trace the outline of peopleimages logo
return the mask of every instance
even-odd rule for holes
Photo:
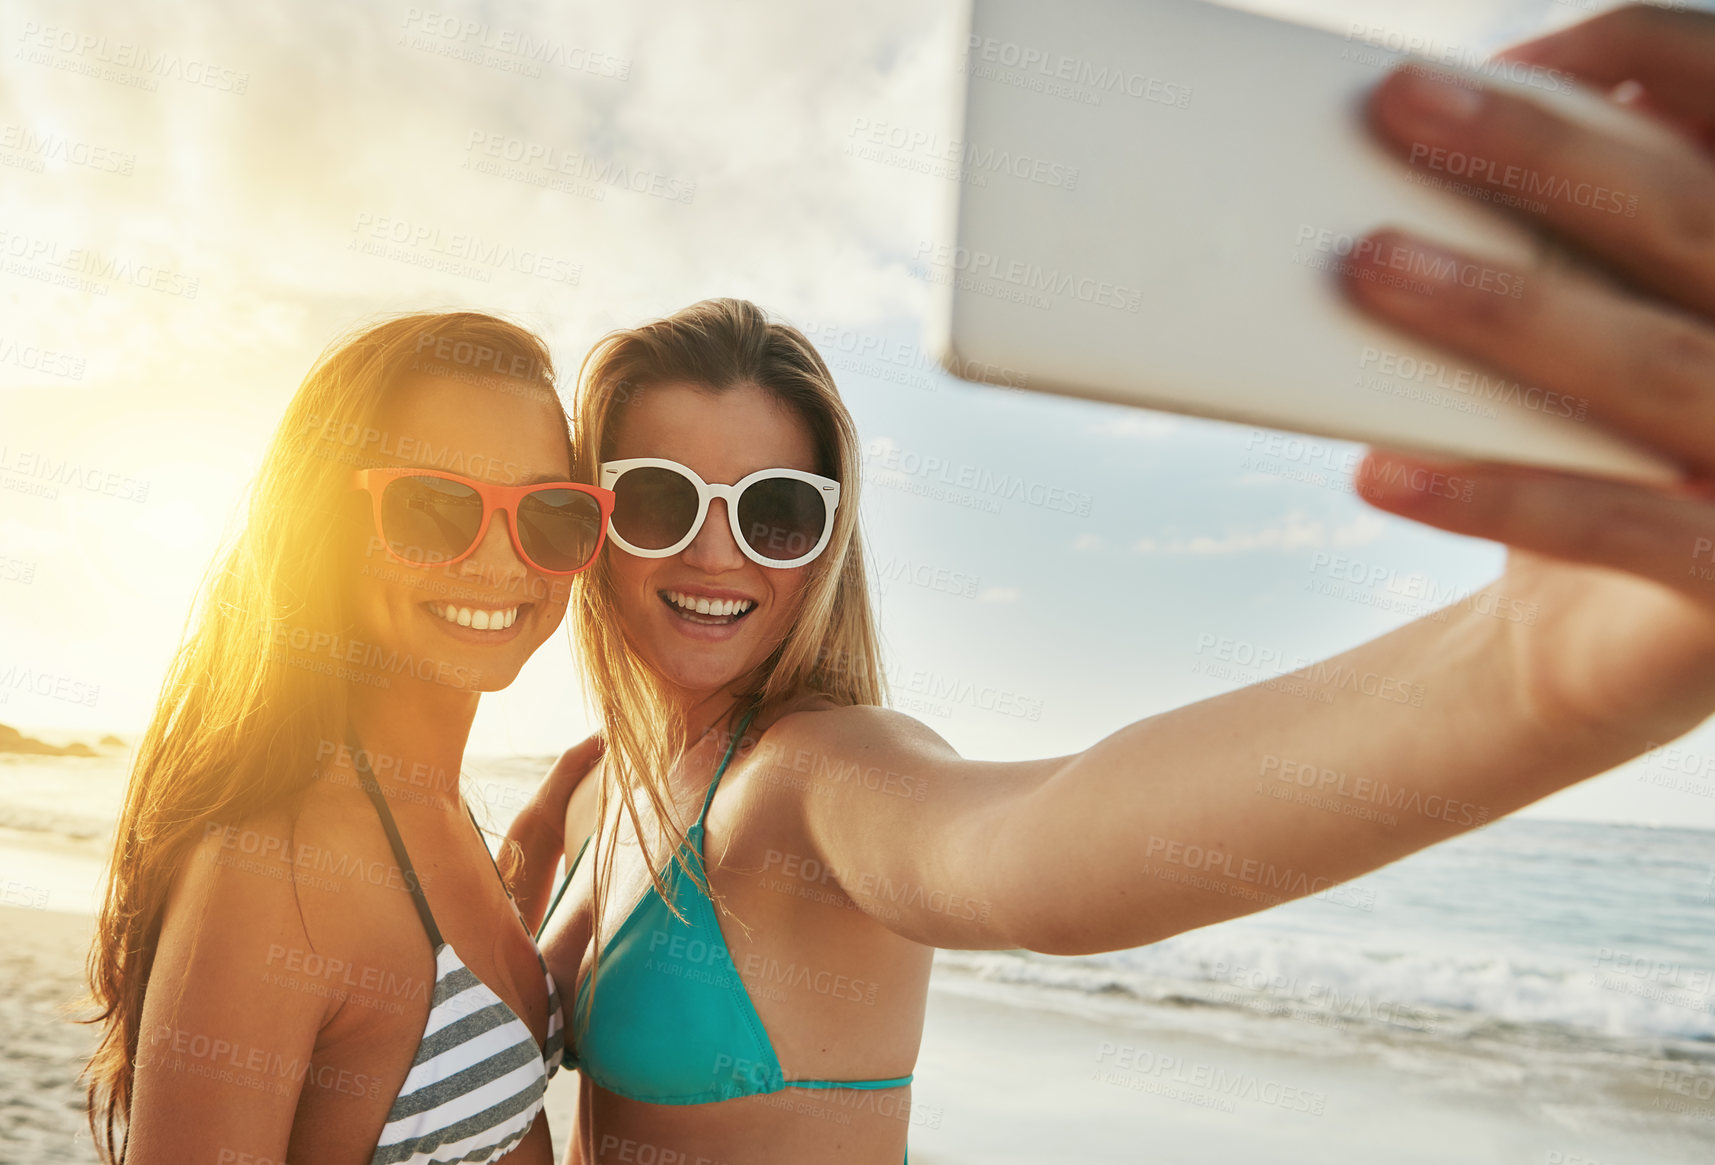
[[[914,257],[920,262],[951,271],[968,280],[991,280],[1007,284],[1027,292],[1066,297],[1095,305],[1131,312],[1140,312],[1143,290],[1045,267],[1039,264],[1015,259],[1010,260],[983,250],[923,241],[918,244]]]
[[[1516,60],[1494,57],[1480,50],[1441,42],[1433,38],[1386,27],[1354,22],[1349,25],[1346,40],[1388,53],[1405,54],[1419,60],[1413,64],[1420,70],[1424,61],[1479,74],[1487,78],[1499,77],[1537,89],[1571,92],[1575,87],[1572,78],[1561,70]],[[1381,59],[1363,60],[1350,56],[1347,49],[1342,58],[1377,65],[1388,63]],[[1438,75],[1444,80],[1457,83],[1465,78]]]
[[[1094,496],[1008,473],[997,473],[982,466],[901,448],[886,437],[870,441],[865,451],[865,463],[874,464],[880,471],[908,478],[920,477],[997,500],[1017,501],[1060,512],[1089,516]]]
[[[984,186],[988,175],[1006,175],[1055,188],[1076,190],[1080,170],[1061,162],[942,135],[918,128],[856,116],[846,144],[845,154],[946,177],[973,177],[981,180],[974,184]],[[932,169],[935,163],[945,164],[945,169]]]
[[[1499,401],[1531,410],[1582,421],[1588,416],[1588,402],[1586,398],[1574,397],[1499,377],[1365,346],[1358,361],[1359,370],[1377,372],[1397,380],[1421,384],[1491,401]]]
[[[1514,164],[1501,164],[1496,160],[1414,141],[1409,156],[1412,165],[1423,165],[1454,177],[1501,188],[1526,196],[1544,198],[1627,217],[1635,217],[1639,199],[1635,196],[1588,182],[1575,182],[1567,177],[1545,173]]]
[[[0,150],[15,154],[30,162],[29,169],[42,173],[44,162],[53,162],[127,176],[134,172],[136,154],[116,150],[71,138],[62,133],[40,132],[22,125],[10,123],[0,127]]]
[[[1091,104],[1099,104],[1103,95],[1120,94],[1182,109],[1188,108],[1192,94],[1192,87],[1120,67],[972,34],[967,42],[967,64],[973,73],[988,79],[1012,82],[1000,69],[1062,86],[1054,95],[1074,97]]]
[[[154,91],[162,78],[242,96],[247,90],[250,74],[166,50],[30,20],[24,23],[16,59]]]
[[[1294,243],[1301,255],[1305,247],[1343,260],[1348,256],[1355,256],[1358,263],[1367,262],[1442,284],[1457,283],[1461,286],[1519,299],[1525,293],[1523,276],[1473,262],[1463,262],[1448,254],[1431,255],[1411,246],[1300,224]]]

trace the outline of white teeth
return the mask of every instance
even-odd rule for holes
[[[664,593],[671,603],[681,609],[712,617],[727,617],[743,613],[755,606],[755,601],[746,599],[711,599],[705,596],[693,596],[680,592],[669,590]]]
[[[515,623],[520,608],[494,609],[468,608],[443,605],[437,613],[448,622],[480,630],[496,630],[508,628]]]

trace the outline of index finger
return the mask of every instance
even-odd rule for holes
[[[1559,32],[1504,50],[1502,57],[1561,70],[1587,85],[1608,90],[1630,80],[1642,84],[1653,106],[1672,116],[1706,122],[1715,118],[1715,14],[1640,5],[1618,8]]]

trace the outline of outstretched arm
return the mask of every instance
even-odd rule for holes
[[[821,775],[825,787],[805,799],[806,844],[858,905],[907,938],[943,947],[1010,948],[1069,954],[1133,947],[1323,890],[1523,806],[1643,749],[1642,737],[1604,730],[1533,702],[1528,670],[1531,629],[1468,610],[1440,622],[1420,620],[1291,677],[1229,692],[1126,726],[1079,754],[1043,760],[999,763],[961,759],[938,735],[902,713],[867,707],[784,718],[762,761]]]
[[[1131,724],[1075,756],[1008,764],[963,761],[933,732],[900,714],[862,708],[782,719],[779,748],[896,776],[892,781],[838,781],[803,802],[804,843],[858,904],[905,936],[934,945],[1084,952],[1135,946],[1324,889],[1520,807],[1685,733],[1715,710],[1715,222],[1715,15],[1629,8],[1514,51],[1606,89],[1631,81],[1642,105],[1683,132],[1677,142],[1619,143],[1498,91],[1441,93],[1423,72],[1394,74],[1373,95],[1374,124],[1403,155],[1427,165],[1447,149],[1558,177],[1570,191],[1592,184],[1636,194],[1635,216],[1573,198],[1551,199],[1538,215],[1620,278],[1541,269],[1510,273],[1526,290],[1517,300],[1464,286],[1455,278],[1405,289],[1349,271],[1352,298],[1397,326],[1470,354],[1529,383],[1588,400],[1590,419],[1685,464],[1689,480],[1666,488],[1491,463],[1441,463],[1372,452],[1359,470],[1358,493],[1377,506],[1449,530],[1510,544],[1508,572],[1475,596],[1306,670]],[[1420,244],[1388,231],[1360,253],[1378,257]]]

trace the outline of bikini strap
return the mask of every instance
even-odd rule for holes
[[[741,719],[733,734],[732,740],[711,782],[698,817],[691,829],[701,829],[716,788],[728,764],[738,741],[759,706],[754,702]],[[570,884],[577,868],[594,835],[585,838],[576,856],[566,870],[544,914],[542,923],[535,934],[539,940],[546,929],[548,921]]]
[[[493,853],[488,847],[487,842],[479,822],[475,819],[474,811],[466,804],[467,813],[479,838],[483,843],[484,852],[490,857],[492,866],[503,889],[511,900],[513,896],[506,884],[505,877],[501,873]]]
[[[539,942],[553,913],[569,886],[577,868],[593,834],[586,837],[578,852],[576,857],[567,869],[543,916],[542,922],[534,936]]]
[[[710,783],[700,812],[692,828],[700,829],[703,825],[710,805],[721,778],[729,763],[737,744],[758,708],[758,703],[753,702],[735,728],[727,749]]]
[[[360,784],[376,809],[394,854],[402,870],[405,883],[412,896],[418,913],[432,946],[437,949],[443,945],[444,941],[433,917],[391,812],[370,768],[367,755],[362,749],[349,723],[346,728],[346,742],[352,753]]]
[[[592,833],[585,838],[578,852],[567,871],[567,878],[574,874],[588,846],[591,839],[594,835]]]

